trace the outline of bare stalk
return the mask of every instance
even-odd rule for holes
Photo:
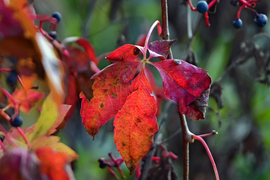
[[[181,125],[182,130],[183,140],[183,180],[188,180],[189,178],[189,143],[194,141],[192,137],[193,134],[189,131],[185,116],[179,112]],[[167,0],[161,0],[162,16],[162,23],[161,28],[162,26],[162,32],[160,36],[165,40],[167,40],[169,39],[169,35],[168,16],[168,7]],[[167,58],[170,59],[172,59],[173,58],[171,50]]]

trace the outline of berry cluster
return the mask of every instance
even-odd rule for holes
[[[268,20],[267,16],[264,14],[260,14],[255,10],[254,9],[256,5],[256,2],[258,2],[261,0],[232,0],[230,1],[231,5],[236,6],[240,5],[236,18],[233,22],[233,26],[237,29],[242,27],[242,21],[240,18],[241,11],[245,8],[255,13],[255,15],[256,15],[254,20],[255,24],[259,27],[264,27],[266,24]],[[192,5],[191,0],[187,0],[187,2],[190,7],[193,11],[197,11],[203,14],[204,14],[206,26],[210,26],[208,14],[208,10],[220,1],[221,0],[213,0],[208,4],[206,1],[202,0],[198,2],[196,8]]]
[[[120,166],[123,162],[124,161],[123,158],[114,159],[116,158],[110,153],[108,154],[111,160],[112,161],[108,161],[104,158],[102,158],[98,159],[99,165],[99,167],[103,169],[107,167],[109,171],[115,178],[116,179],[118,179],[118,177],[114,171],[113,171],[112,167],[116,167],[117,169],[120,173],[122,179],[125,179],[125,177],[121,168],[120,167]]]
[[[219,3],[220,0],[213,0],[208,4],[206,1],[202,0],[197,3],[196,8],[192,5],[191,0],[187,0],[188,5],[190,6],[191,10],[195,11],[199,11],[197,12],[204,14],[205,22],[206,26],[210,26],[208,13],[209,9],[215,5],[215,4]]]
[[[234,28],[238,29],[242,27],[242,20],[240,19],[240,15],[243,9],[247,9],[255,13],[255,17],[254,21],[257,26],[260,27],[264,27],[266,24],[268,20],[267,16],[265,14],[257,13],[257,11],[253,9],[256,5],[256,2],[260,1],[258,0],[247,0],[249,1],[241,0],[231,0],[231,5],[236,6],[240,5],[241,4],[237,13],[236,18],[233,22],[233,24]]]

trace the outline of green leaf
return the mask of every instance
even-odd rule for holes
[[[58,106],[57,104],[52,97],[53,97],[52,94],[49,94],[45,100],[42,108],[41,113],[35,126],[35,128],[33,134],[30,135],[29,140],[31,141],[35,138],[39,136],[44,135],[49,131],[57,119],[58,115]]]

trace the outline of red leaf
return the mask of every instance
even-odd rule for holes
[[[145,68],[145,72],[146,76],[150,83],[152,88],[153,88],[154,94],[156,96],[157,104],[158,109],[157,110],[156,116],[159,116],[161,112],[161,102],[167,100],[168,100],[166,96],[165,97],[163,89],[157,86],[155,80],[155,78],[151,71],[146,67]]]
[[[41,179],[41,174],[39,170],[40,163],[36,155],[32,152],[26,149],[22,148],[13,148],[11,149],[10,149],[1,157],[0,162],[0,179],[3,180],[37,180]]]
[[[124,62],[120,63],[116,63],[109,66],[104,69],[92,77],[95,79],[93,86],[94,96],[89,103],[83,94],[79,95],[82,99],[81,108],[81,114],[83,123],[87,131],[90,135],[94,137],[97,132],[98,132],[100,127],[105,124],[108,120],[112,118],[123,105],[124,104],[129,93],[130,82],[134,76],[139,62]]]
[[[159,41],[154,41],[150,43],[149,43],[148,47],[150,51],[151,50],[165,57],[166,59],[168,54],[169,54],[171,45],[177,40],[161,40]]]
[[[4,2],[2,1],[4,0],[0,0],[0,15],[1,19],[0,24],[0,29],[1,35],[5,37],[10,36],[18,36],[23,35],[23,30],[19,22],[15,19],[13,15],[13,11],[10,8],[6,7]]]
[[[204,69],[199,68],[188,63],[180,60],[171,60],[173,59],[154,63],[152,64],[157,68],[161,75],[163,82],[163,87],[165,95],[170,99],[177,103],[179,112],[186,115],[194,120],[198,120],[205,117],[203,117],[194,114],[193,110],[198,111],[189,105],[193,102],[203,94],[206,90],[210,88],[211,80],[207,73]]]
[[[96,57],[95,51],[93,47],[87,40],[80,38],[76,41],[76,42],[83,47],[90,59],[92,61],[96,64],[98,64],[98,61]]]
[[[66,97],[64,101],[64,104],[71,105],[71,107],[65,117],[65,121],[63,121],[62,125],[61,123],[61,128],[64,128],[67,121],[72,115],[74,110],[75,110],[77,102],[78,102],[79,98],[77,90],[76,85],[75,77],[71,74],[69,74],[68,82],[67,93]]]
[[[137,57],[138,57],[141,52],[140,53],[140,49],[135,46],[130,44],[125,44],[127,45],[124,45],[115,50],[107,57],[106,58],[108,61],[113,62],[130,61],[135,61]]]
[[[39,159],[41,162],[41,164],[40,171],[46,175],[48,179],[53,180],[69,180],[69,177],[66,171],[65,172],[65,167],[68,161],[68,158],[66,154],[65,153],[53,151],[50,147],[42,147],[36,150],[36,154]]]
[[[15,89],[15,90],[12,95],[15,99],[21,102],[20,109],[21,110],[27,113],[34,107],[36,102],[43,98],[44,94],[37,91],[31,90],[27,90],[27,91],[23,89]],[[13,107],[15,105],[12,103],[13,102],[9,100],[9,105]]]
[[[90,79],[95,73],[91,68],[90,64],[91,62],[87,54],[79,48],[70,46],[70,47],[67,48],[68,51],[70,56],[70,70],[68,71],[74,72],[69,74],[71,74],[75,77],[76,81],[76,84],[72,84],[73,88],[77,87],[77,92],[79,92],[78,94],[82,91],[88,100],[89,100],[92,98],[93,94],[92,87],[93,81],[94,80]]]
[[[133,80],[131,87],[131,93],[128,97],[124,105],[118,113],[116,114],[114,122],[115,129],[114,130],[114,140],[116,144],[117,148],[125,162],[132,174],[138,163],[142,158],[150,149],[153,139],[153,135],[157,132],[158,128],[156,117],[155,115],[157,110],[157,107],[155,98],[149,94],[152,90],[151,91],[151,86],[146,77],[143,71]]]

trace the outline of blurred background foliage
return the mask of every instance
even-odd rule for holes
[[[190,130],[197,135],[210,132],[214,129],[218,131],[218,135],[205,138],[216,161],[221,179],[233,179],[266,180],[270,178],[270,97],[269,93],[270,23],[263,28],[258,28],[254,22],[255,15],[251,11],[243,10],[241,17],[243,24],[242,28],[238,30],[233,28],[232,23],[235,18],[238,8],[231,5],[229,0],[220,0],[215,13],[210,15],[211,27],[206,27],[200,13],[191,12],[191,21],[195,36],[189,49],[187,45],[189,41],[187,34],[187,7],[182,0],[169,0],[169,23],[171,39],[177,39],[172,48],[174,58],[185,59],[207,70],[213,81],[209,106],[205,120],[196,121],[188,120]],[[38,14],[51,14],[55,11],[59,11],[63,18],[57,29],[59,41],[71,36],[80,36],[88,39],[95,48],[97,56],[110,52],[125,43],[134,44],[139,36],[146,33],[151,25],[156,20],[161,20],[161,12],[160,1],[153,0],[47,0],[36,0],[34,5]],[[97,159],[103,157],[107,158],[110,151],[116,157],[120,157],[113,140],[113,125],[111,120],[102,128],[93,141],[82,125],[79,113],[80,103],[65,129],[60,132],[63,141],[77,151],[80,157],[73,165],[76,178],[80,180],[87,179],[103,180],[113,178],[106,169],[100,169]],[[180,123],[175,105],[171,105],[165,123],[165,127],[162,134],[164,139],[171,137],[168,141],[164,142],[165,146],[171,151],[179,156],[179,160],[173,162],[178,179],[182,179],[182,139],[180,130]],[[200,143],[190,144],[190,180],[209,180],[214,179],[214,173],[206,152]],[[270,2],[266,0],[257,3],[256,10],[269,16],[269,8]],[[134,175],[130,176],[126,166],[121,165],[127,179],[135,179]],[[109,64],[103,57],[99,65],[101,69]],[[160,40],[155,29],[152,40]],[[177,136],[170,136],[178,131]],[[197,0],[191,1],[196,4]],[[157,84],[162,85],[161,81]]]

